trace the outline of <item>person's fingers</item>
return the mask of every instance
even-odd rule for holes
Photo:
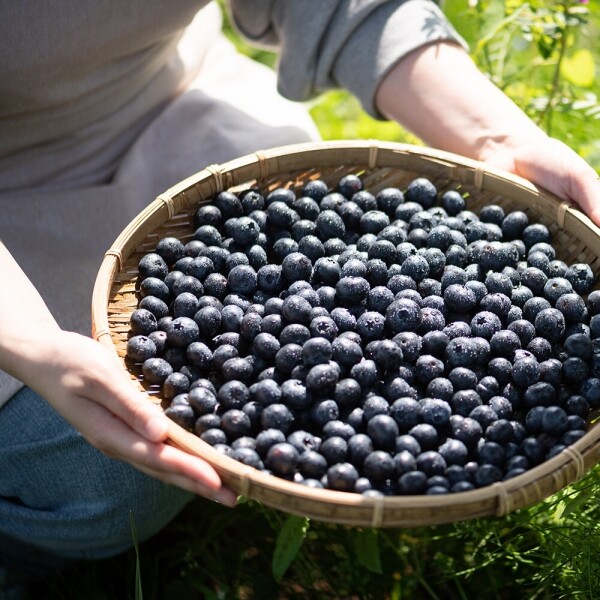
[[[573,185],[574,188],[571,199],[578,204],[581,208],[597,226],[600,226],[600,178],[594,173],[586,173],[575,181]]]
[[[561,199],[573,202],[579,206],[596,225],[600,226],[600,180],[595,170],[570,148],[558,140],[550,138],[543,148],[524,148],[515,157],[515,172],[520,175],[552,193]]]
[[[233,491],[227,488],[221,488],[217,490],[212,489],[205,486],[199,482],[177,474],[163,472],[144,467],[138,467],[138,470],[152,477],[190,492],[229,507],[234,507],[237,502],[237,496]]]
[[[73,423],[83,434],[89,443],[111,457],[126,461],[143,470],[161,474],[160,478],[164,480],[180,476],[199,483],[209,489],[216,491],[222,489],[221,480],[215,469],[205,461],[170,445],[161,442],[155,443],[144,438],[99,403],[83,398],[78,401],[77,415],[72,419]]]
[[[138,433],[147,439],[154,442],[165,440],[168,434],[169,421],[160,408],[152,402],[145,393],[137,389],[129,374],[115,355],[95,341],[80,336],[72,339],[75,347],[88,356],[86,362],[77,364],[79,385],[73,392],[105,407]],[[93,370],[86,370],[85,364],[93,364]]]

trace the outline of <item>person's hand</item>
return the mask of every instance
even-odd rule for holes
[[[236,494],[222,486],[220,478],[213,468],[200,458],[188,454],[166,443],[169,421],[162,411],[137,390],[115,355],[94,340],[74,333],[52,329],[45,338],[38,339],[38,350],[32,357],[36,361],[31,365],[35,370],[27,379],[28,384],[39,393],[94,446],[110,457],[126,461],[142,472],[168,483],[232,507],[236,501]]]
[[[523,177],[540,187],[550,192],[562,200],[574,202],[585,212],[596,225],[600,226],[600,179],[595,170],[576,153],[562,142],[552,138],[546,138],[543,143],[524,140],[505,147],[497,147],[490,153],[483,157],[484,161],[492,166],[506,170]]]
[[[224,488],[217,473],[209,464],[166,443],[170,420],[141,391],[137,390],[116,355],[91,338],[61,330],[38,292],[4,245],[0,241],[0,272],[10,285],[0,286],[0,336],[0,368],[23,382],[45,399],[93,445],[110,457],[128,462],[139,470],[162,481],[230,506],[235,505],[236,497],[231,490]]]
[[[558,197],[578,204],[596,225],[600,226],[600,181],[594,169],[571,149],[559,141],[548,137],[540,128],[478,69],[464,49],[452,43],[439,42],[420,47],[399,61],[380,84],[376,94],[376,104],[381,114],[402,124],[431,146],[478,160],[521,176]]]

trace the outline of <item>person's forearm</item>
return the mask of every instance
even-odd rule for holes
[[[526,115],[479,70],[465,51],[456,44],[441,42],[421,47],[405,57],[394,67],[380,85],[376,97],[377,107],[384,116],[400,123],[431,146],[480,160],[485,160],[496,153],[499,146],[506,148],[525,138],[530,140],[546,136]]]
[[[0,287],[0,368],[21,379],[25,376],[24,370],[26,361],[34,358],[34,354],[39,352],[43,346],[42,341],[58,330],[58,326],[40,295],[4,245],[0,241],[0,271],[4,283]]]

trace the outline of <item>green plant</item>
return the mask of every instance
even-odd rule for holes
[[[448,16],[469,44],[474,61],[491,79],[501,89],[548,133],[570,145],[598,169],[600,165],[598,140],[600,131],[599,85],[595,78],[597,54],[595,45],[600,19],[598,8],[584,0],[470,0],[448,0],[445,5]]]

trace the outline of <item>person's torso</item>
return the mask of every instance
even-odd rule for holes
[[[185,82],[187,65],[182,64],[175,50],[185,29],[206,0],[121,0],[82,0],[75,2],[44,0],[0,0],[0,192],[40,187],[97,184],[108,178],[119,157],[147,120],[177,92]],[[198,39],[199,55],[202,51],[203,40]]]

